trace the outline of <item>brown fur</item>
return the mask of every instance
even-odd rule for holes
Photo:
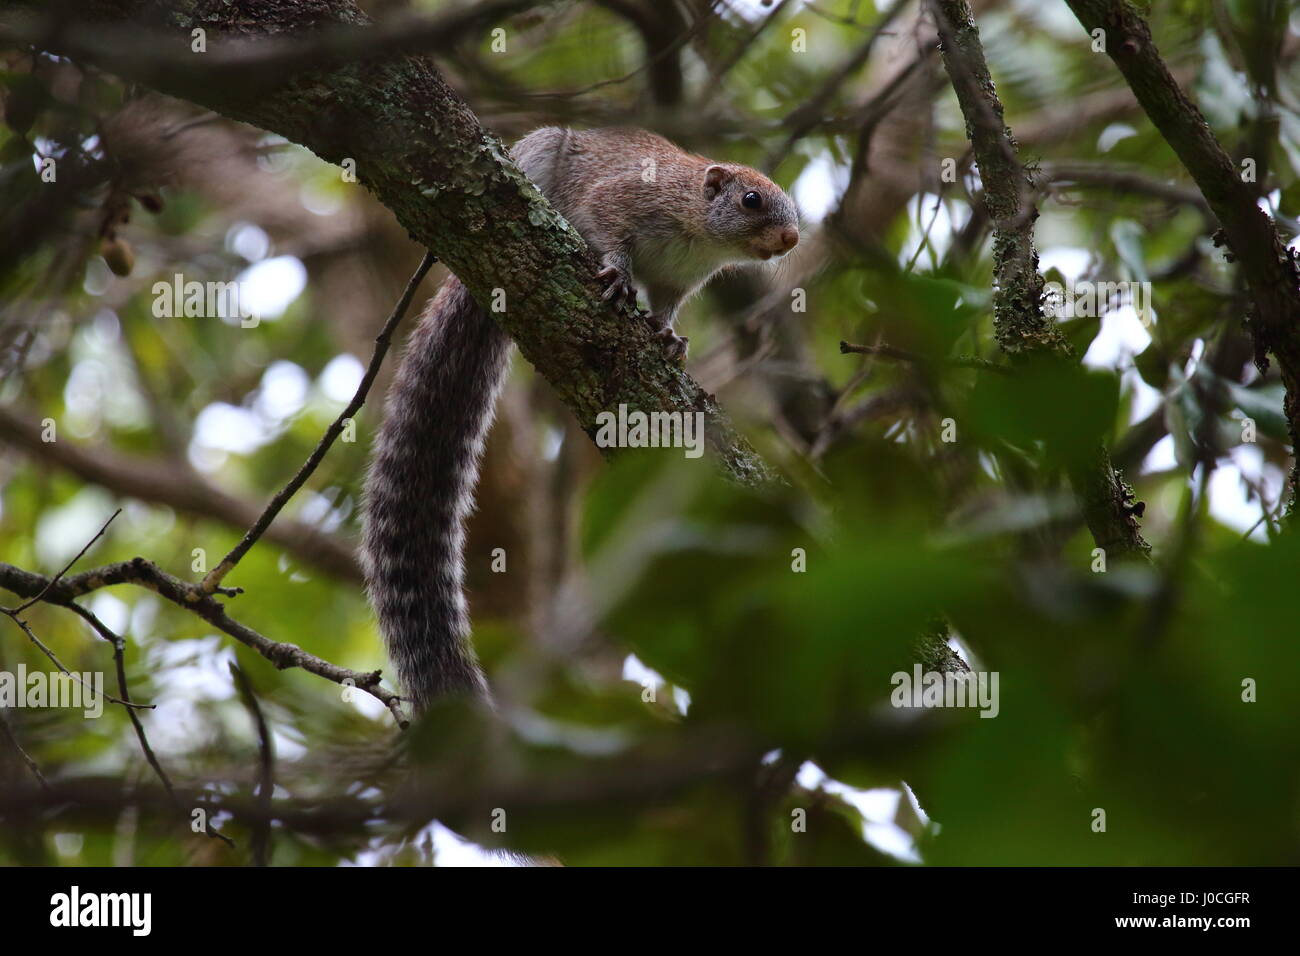
[[[552,203],[581,234],[606,266],[634,278],[645,287],[651,309],[669,327],[681,303],[724,266],[764,259],[787,250],[798,236],[798,217],[793,203],[775,183],[756,171],[743,166],[715,162],[683,150],[658,135],[640,130],[616,128],[576,131],[548,126],[528,134],[514,149],[515,158]],[[758,212],[743,208],[741,198],[752,190],[764,198],[764,208]],[[720,186],[711,194],[707,173],[712,166],[719,170]]]
[[[368,588],[405,693],[420,712],[441,695],[457,694],[490,699],[470,638],[469,615],[463,592],[463,524],[472,506],[479,459],[509,359],[509,339],[453,276],[430,303],[411,339],[388,397],[386,418],[374,449],[366,486],[367,514],[362,554]],[[671,350],[684,355],[686,341],[673,334],[672,322],[680,303],[721,268],[782,254],[798,240],[794,203],[775,184],[754,170],[697,157],[648,132],[620,129],[577,131],[544,127],[526,136],[512,151],[521,168],[580,233],[602,261],[608,298],[630,295],[633,279],[642,283]],[[762,209],[747,209],[742,201],[748,192],[762,194]]]

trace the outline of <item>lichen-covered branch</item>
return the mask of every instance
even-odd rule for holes
[[[647,326],[601,302],[596,264],[581,239],[517,169],[502,146],[425,58],[398,56],[303,70],[261,85],[204,83],[183,71],[153,69],[146,50],[190,49],[192,30],[203,29],[207,51],[228,51],[300,34],[307,40],[320,31],[368,23],[352,0],[204,0],[164,2],[97,0],[84,8],[90,29],[43,22],[39,14],[15,15],[13,4],[0,14],[0,36],[17,37],[181,97],[302,144],[329,162],[354,161],[358,179],[384,203],[417,241],[439,256],[481,303],[504,303],[504,310],[492,313],[589,434],[595,434],[597,414],[625,403],[631,408],[705,413],[707,447],[724,472],[745,484],[772,481],[772,472],[733,427],[712,397],[666,357]],[[137,41],[134,56],[121,56],[94,31],[129,27]]]
[[[1041,310],[1043,279],[1039,272],[1032,228],[1038,214],[1030,199],[1030,179],[1018,156],[1016,143],[1003,118],[1003,108],[990,75],[972,13],[966,0],[939,0],[933,3],[943,54],[943,60],[958,99],[980,173],[986,207],[994,227],[994,307],[995,333],[1002,349],[1009,355],[1049,352],[1063,353],[1067,348],[1063,335]]]
[[[1283,243],[1271,218],[1256,204],[1257,191],[1246,182],[1200,112],[1169,71],[1154,42],[1149,25],[1127,0],[1066,0],[1087,32],[1104,31],[1105,51],[1119,69],[1145,112],[1188,170],[1222,228],[1222,237],[1241,267],[1254,307],[1248,323],[1256,345],[1256,363],[1263,369],[1270,351],[1277,359],[1286,390],[1285,409],[1294,451],[1300,436],[1300,278],[1298,255]],[[1300,465],[1293,465],[1291,476],[1292,510],[1300,483]],[[1266,167],[1262,157],[1255,157],[1260,168]]]
[[[964,0],[930,0],[942,46],[943,59],[961,108],[982,181],[985,204],[994,226],[994,329],[1001,348],[1016,362],[1032,358],[1068,362],[1071,350],[1063,335],[1042,309],[1043,284],[1032,230],[1038,212],[1032,201],[1032,183],[1019,157],[1014,137],[1005,124],[1003,108],[990,75],[969,3]],[[1130,505],[1132,491],[1113,468],[1106,450],[1099,445],[1092,454],[1070,466],[1070,479],[1087,525],[1098,546],[1117,559],[1148,557],[1149,551]]]

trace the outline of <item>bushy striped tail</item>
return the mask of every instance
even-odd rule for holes
[[[471,642],[469,614],[463,586],[464,521],[472,509],[481,455],[510,356],[510,340],[477,304],[458,279],[450,276],[422,314],[388,395],[385,418],[373,451],[365,492],[367,510],[363,543],[363,563],[368,591],[405,696],[412,700],[417,714],[442,695],[466,694],[489,700],[488,688]]]

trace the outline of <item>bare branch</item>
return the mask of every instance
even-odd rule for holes
[[[93,612],[73,602],[69,602],[66,606],[83,619],[105,640],[113,646],[119,693],[126,702],[131,700],[124,662],[125,640],[105,625]],[[175,799],[174,788],[168,776],[161,766],[148,740],[147,735],[134,709],[126,708],[145,758],[169,794]]]
[[[23,761],[38,783],[43,791],[48,794],[50,790],[50,785],[33,758],[26,752],[17,739],[9,725],[6,715],[0,709],[0,731],[8,742]]]
[[[789,130],[783,145],[772,153],[766,161],[766,165],[773,166],[788,153],[792,146],[801,139],[823,119],[825,109],[843,85],[865,65],[877,41],[910,0],[896,0],[880,14],[867,37],[806,102],[786,116],[783,125]]]
[[[22,597],[29,597],[49,587],[44,602],[62,606],[83,594],[112,585],[130,583],[145,587],[180,607],[190,611],[260,654],[280,669],[298,667],[339,684],[360,689],[382,702],[402,728],[409,724],[401,709],[400,696],[380,686],[381,671],[359,672],[341,667],[309,653],[296,645],[274,641],[228,616],[223,605],[194,585],[172,576],[142,557],[82,572],[50,586],[46,577],[0,562],[0,585]],[[233,595],[237,590],[218,587],[216,594]]]
[[[70,671],[47,645],[38,638],[28,623],[9,610],[3,608],[3,613],[9,616],[26,635],[29,639],[62,673],[83,686],[92,694],[100,693],[78,675]],[[105,693],[101,696],[108,701],[122,705],[129,709],[139,708],[144,709],[153,709],[155,705],[134,703]]]
[[[417,289],[436,258],[427,251],[376,339],[375,349],[367,369],[351,401],[326,431],[309,457],[290,481],[275,496],[245,534],[241,541],[205,576],[200,586],[204,593],[211,594],[242,557],[263,534],[287,502],[313,473],[348,422],[361,408],[379,371],[390,345],[393,332],[408,310]]]
[[[105,640],[113,644],[115,668],[121,696],[128,704],[131,700],[125,666],[125,640],[109,628],[91,611],[70,601],[66,606],[85,620]],[[173,808],[178,815],[184,815],[184,808],[176,794],[174,785],[164,770],[149,741],[142,723],[132,706],[125,709],[131,721],[145,759],[163,785],[173,804]],[[207,821],[203,832],[211,838],[219,839],[232,848],[235,842],[214,828]]]
[[[1039,171],[1042,182],[1060,186],[1074,184],[1111,190],[1115,192],[1148,196],[1168,203],[1191,206],[1205,213],[1209,213],[1209,206],[1200,192],[1193,188],[1162,180],[1148,174],[1138,168],[1122,165],[1092,162],[1053,162],[1044,164]]]
[[[57,575],[52,578],[46,589],[14,609],[0,609],[12,616],[19,614],[44,598],[45,594],[50,587],[54,586],[104,533],[112,522],[121,512],[120,507],[108,518],[100,529],[80,550]]]
[[[274,10],[262,10],[262,27],[272,34],[268,39],[252,29],[243,36],[231,34],[201,56],[192,55],[188,39],[184,45],[158,45],[127,25],[91,23],[67,17],[68,10],[24,11],[25,16],[11,16],[4,25],[9,37],[40,48],[59,45],[94,46],[105,67],[115,72],[129,72],[146,84],[183,77],[192,85],[221,84],[251,96],[272,88],[304,71],[413,54],[448,50],[467,36],[509,16],[544,4],[544,0],[490,0],[439,15],[397,14],[374,26],[358,13],[335,20],[329,11],[302,10],[293,26],[307,27],[297,36],[282,29]]]
[[[120,507],[107,520],[96,533],[65,566],[60,572],[48,580],[40,590],[16,608],[0,607],[0,612],[10,617],[26,635],[32,643],[50,659],[62,673],[79,683],[94,695],[96,690],[67,668],[47,645],[38,638],[28,623],[20,617],[22,613],[36,603],[45,600],[52,588],[56,587],[67,572],[105,532],[108,527],[121,511]],[[107,694],[101,694],[105,699],[123,705],[129,712],[135,708],[153,709],[153,704],[136,704],[127,699],[118,698]],[[89,615],[89,619],[97,621],[89,612],[82,611],[83,617]]]

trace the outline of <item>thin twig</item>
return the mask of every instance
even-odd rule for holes
[[[637,67],[622,75],[595,82],[577,89],[557,92],[523,92],[525,97],[536,100],[565,99],[584,95],[607,87],[624,84],[677,52],[700,33],[714,15],[717,0],[713,0],[709,5],[688,28],[670,43],[647,58]]]
[[[205,576],[199,587],[204,594],[212,594],[221,582],[259,538],[288,501],[313,473],[349,420],[355,415],[362,405],[388,351],[393,331],[406,313],[419,285],[436,258],[432,253],[427,252],[409,281],[402,295],[375,341],[376,345],[370,363],[356,392],[348,405],[327,430],[308,459],[289,482],[275,496],[237,545]]]
[[[102,695],[105,700],[122,705],[127,708],[153,709],[155,705],[134,703],[97,690],[80,677],[69,670],[59,659],[50,648],[37,637],[26,621],[22,620],[13,613],[6,610],[5,612],[23,631],[33,644],[37,646],[61,672],[87,689],[94,696]]]
[[[784,143],[767,157],[764,164],[766,168],[773,168],[792,148],[801,139],[823,119],[824,110],[845,83],[865,65],[876,42],[910,0],[895,0],[878,17],[866,39],[858,47],[805,102],[786,116],[782,124],[788,131]]]
[[[776,21],[789,0],[779,0],[767,15],[737,45],[721,63],[710,69],[710,81],[706,94],[711,96],[716,89],[716,84],[739,63],[764,31]]]
[[[203,594],[197,586],[169,574],[151,562],[139,557],[79,573],[47,589],[46,577],[0,562],[0,586],[24,597],[46,590],[45,602],[63,607],[79,596],[104,587],[127,583],[145,587],[178,606],[193,613],[270,660],[279,669],[298,667],[339,684],[360,689],[383,703],[401,728],[409,724],[400,706],[400,696],[380,686],[382,671],[360,672],[341,667],[309,653],[296,645],[274,641],[230,617],[215,597]],[[228,593],[236,589],[219,588],[218,593]]]
[[[95,536],[91,538],[60,572],[51,578],[44,591],[13,609],[0,609],[11,616],[16,616],[43,599],[50,588],[56,584],[105,532],[114,519],[121,513],[120,507],[110,516]]]
[[[1140,167],[1081,161],[1044,163],[1040,169],[1040,181],[1044,187],[1068,188],[1072,185],[1101,187],[1120,193],[1146,195],[1168,203],[1191,206],[1205,213],[1209,213],[1209,205],[1198,189],[1162,180],[1146,172]]]
[[[936,222],[943,203],[943,196],[938,194],[935,198],[935,204],[929,221],[919,237],[917,248],[904,269],[905,274],[912,274],[922,252],[928,248],[932,250],[932,262],[937,261],[937,256],[933,251],[933,247],[930,241],[931,232]],[[918,222],[922,211],[920,202],[918,202]]]
[[[1002,374],[1010,374],[1012,370],[1010,366],[989,360],[971,356],[963,356],[950,358],[927,356],[885,344],[873,345],[859,345],[841,341],[840,350],[842,354],[863,354],[876,356],[923,365],[934,364],[996,372]]]
[[[0,710],[0,730],[9,743],[24,762],[44,791],[50,792],[50,784],[44,776],[33,758],[23,748],[12,731],[2,710]]]
[[[38,592],[16,608],[8,608],[0,607],[0,612],[10,617],[26,635],[56,666],[62,673],[79,683],[93,694],[98,693],[78,675],[71,672],[59,659],[50,648],[37,637],[27,622],[21,619],[19,615],[37,602],[42,601],[72,567],[106,531],[108,527],[121,511],[120,507],[107,520],[99,530],[57,574],[48,580]],[[153,709],[153,704],[138,704],[100,692],[104,698],[115,703],[121,704],[129,710],[133,708]]]
[[[66,606],[83,619],[105,640],[113,645],[119,692],[124,700],[131,702],[130,693],[125,671],[124,656],[125,640],[109,628],[91,611],[75,603],[70,603]],[[161,766],[148,740],[142,724],[133,708],[128,707],[127,711],[146,759],[170,795],[175,798],[174,788],[168,776]]]
[[[130,693],[125,667],[125,640],[106,625],[91,611],[73,602],[69,602],[66,606],[81,617],[105,640],[113,645],[115,666],[119,690],[123,699],[130,703]],[[178,814],[185,815],[185,809],[178,797],[170,779],[162,767],[148,739],[143,725],[134,709],[127,707],[126,711],[131,721],[146,761],[165,788]],[[212,827],[210,823],[205,821],[204,832],[208,837],[221,840],[232,848],[236,845],[233,840]]]
[[[274,787],[274,752],[273,739],[259,702],[247,675],[236,663],[231,662],[230,671],[239,691],[241,698],[255,725],[259,743],[259,774],[255,797],[260,816],[254,828],[251,846],[255,865],[263,867],[269,865],[271,841],[271,816]]]

